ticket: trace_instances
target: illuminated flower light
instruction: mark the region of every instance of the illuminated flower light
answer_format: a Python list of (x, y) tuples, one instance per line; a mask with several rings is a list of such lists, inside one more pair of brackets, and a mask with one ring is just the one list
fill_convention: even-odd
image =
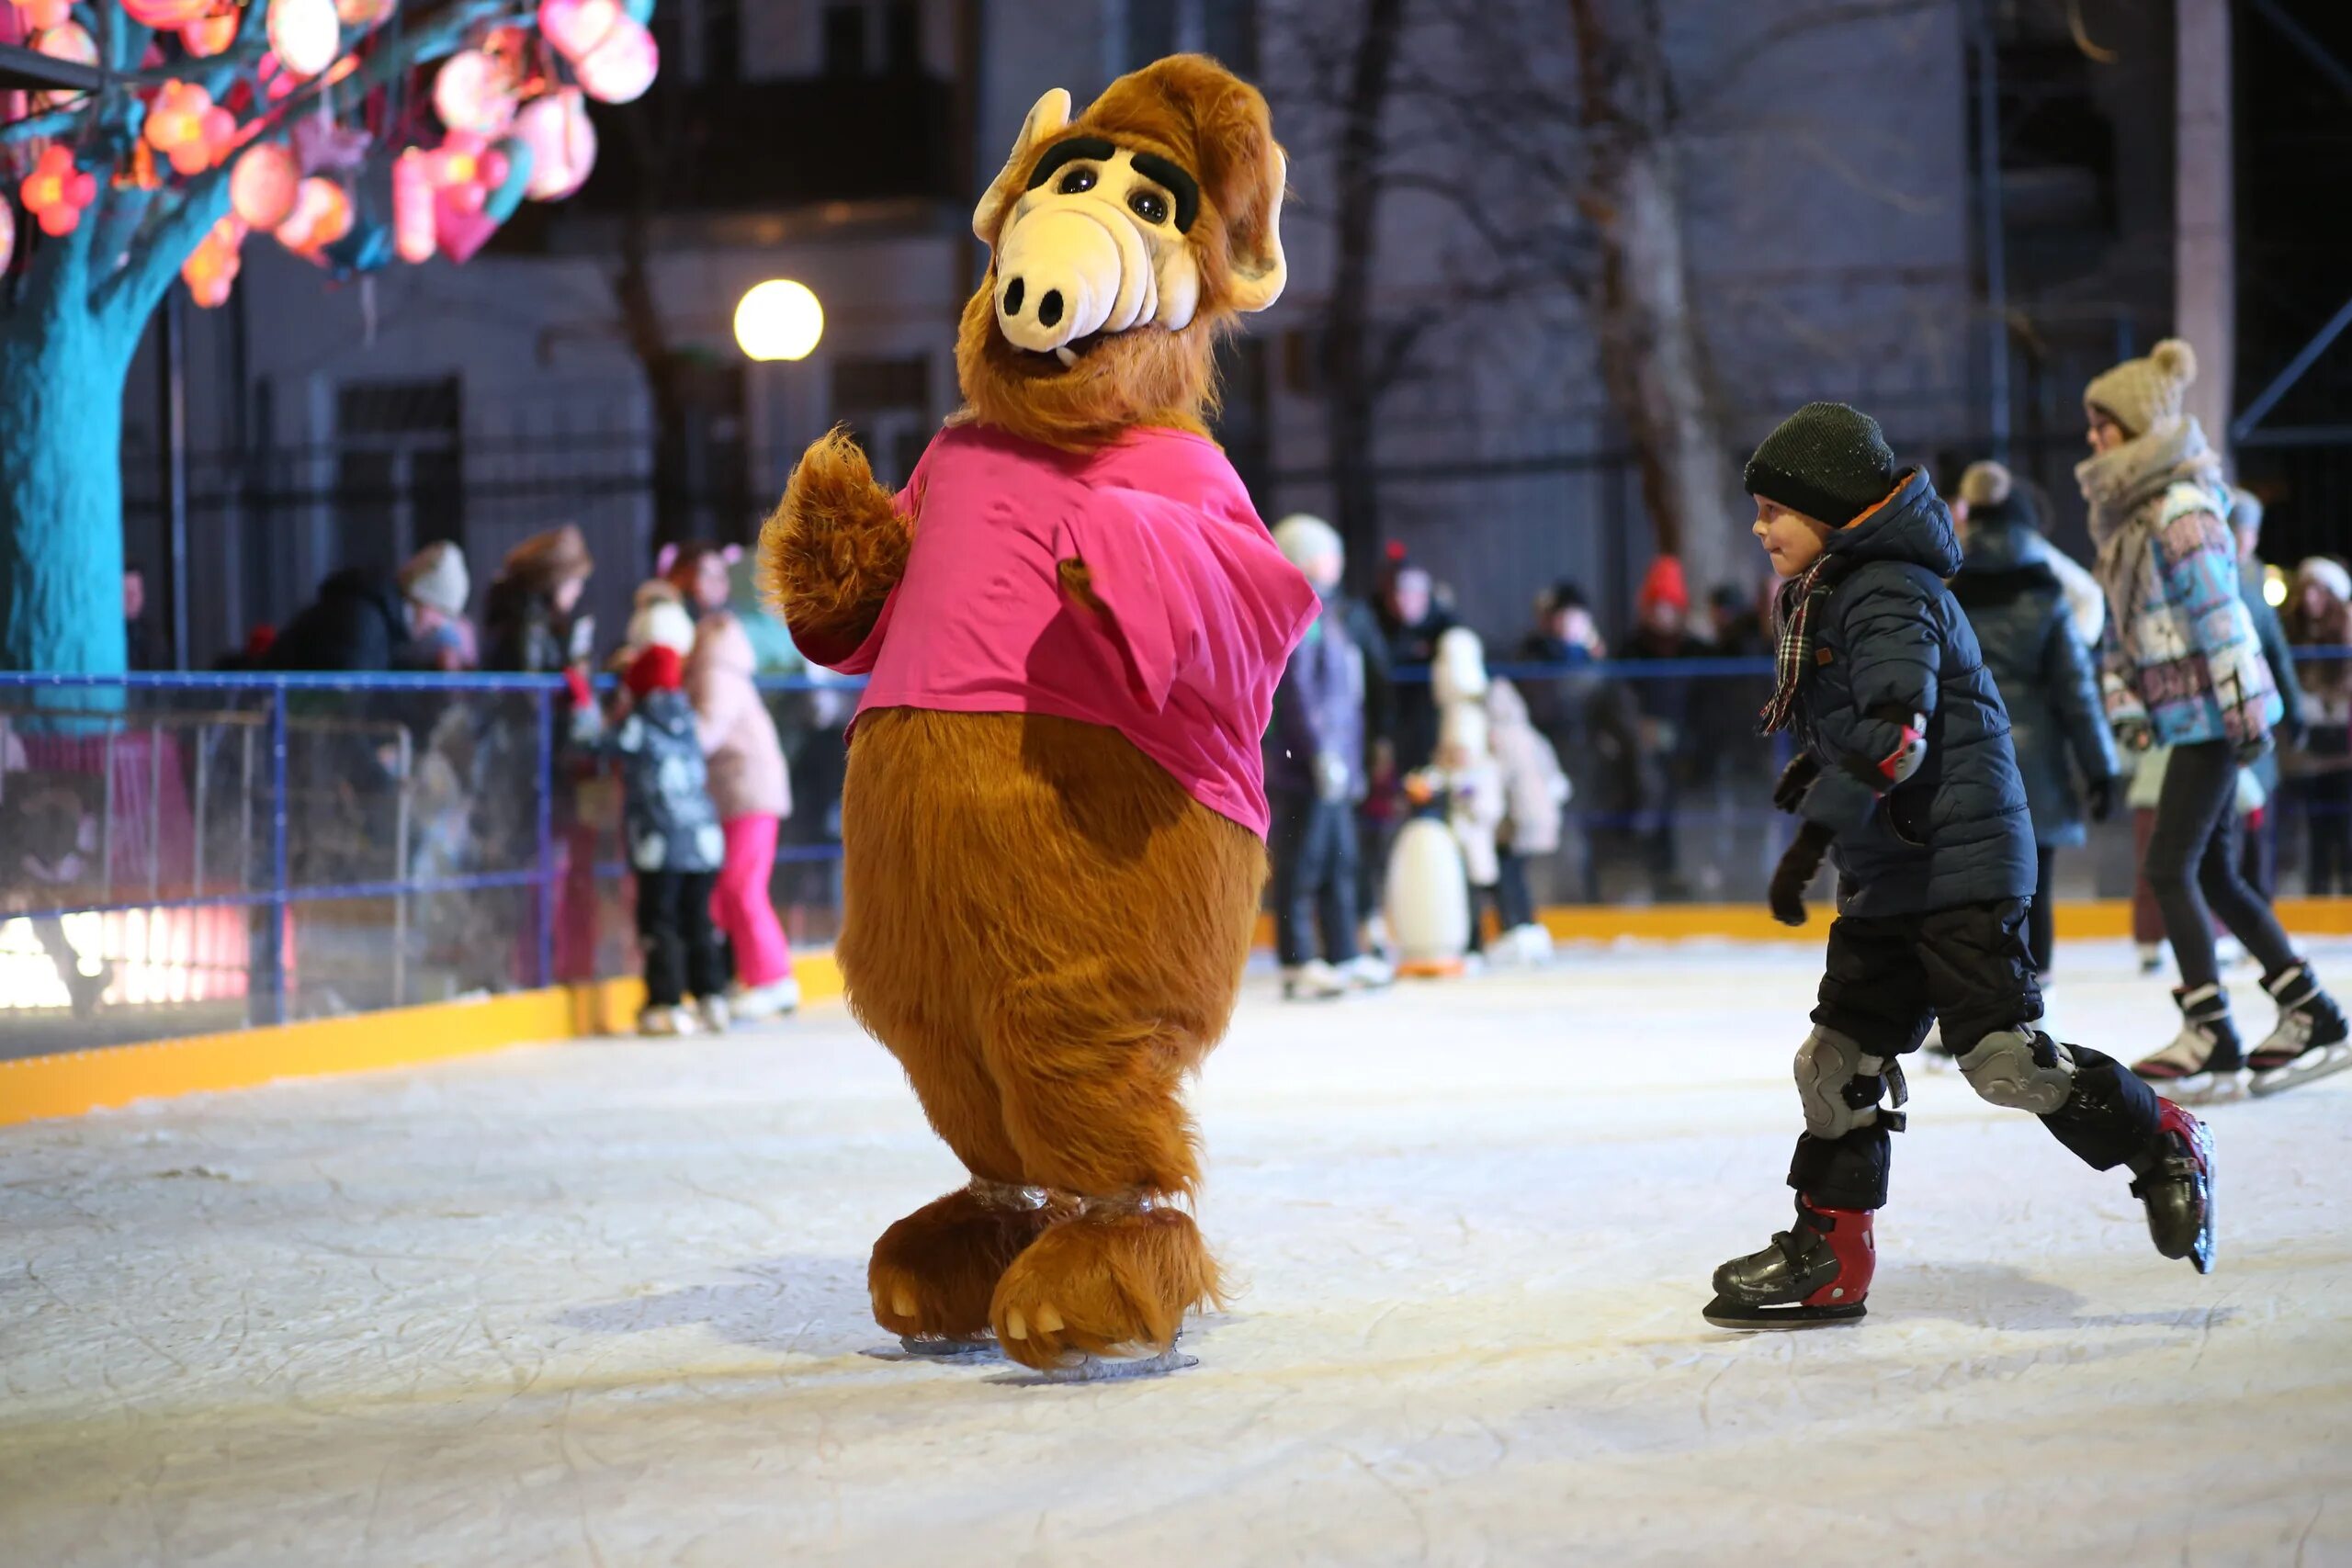
[(217, 308), (226, 302), (241, 266), (241, 246), (247, 231), (243, 222), (232, 216), (221, 219), (197, 247), (180, 270), (195, 303), (203, 308)]
[(144, 26), (159, 29), (175, 29), (203, 18), (210, 8), (211, 0), (121, 0), (122, 7), (136, 21)]
[(300, 77), (283, 65), (275, 51), (264, 55), (257, 70), (257, 78), (268, 101), (274, 104), (289, 96), (300, 84)]
[(334, 64), (341, 48), (340, 26), (334, 0), (269, 0), (266, 35), (281, 66), (297, 77), (316, 77)]
[(428, 165), (432, 155), (413, 147), (401, 152), (394, 164), (392, 173), (392, 210), (395, 251), (402, 260), (416, 265), (430, 259), (437, 246), (434, 186)]
[(628, 18), (628, 13), (618, 0), (541, 0), (537, 15), (540, 32), (563, 59), (575, 64), (605, 42), (613, 29)]
[[(69, 20), (32, 35), (30, 45), (38, 52), (58, 60), (88, 66), (97, 65), (100, 57), (96, 43), (90, 32), (79, 23)], [(43, 108), (65, 107), (81, 102), (85, 95), (79, 90), (47, 91), (35, 95), (35, 102)]]
[(659, 48), (647, 28), (624, 15), (601, 43), (573, 64), (582, 88), (591, 96), (610, 104), (626, 104), (642, 96), (659, 73)]
[(234, 141), (237, 129), (233, 115), (213, 104), (209, 93), (195, 83), (166, 82), (148, 111), (144, 130), (145, 141), (169, 157), (175, 172), (190, 176), (212, 166)]
[(594, 168), (598, 147), (594, 127), (586, 111), (584, 95), (575, 86), (548, 94), (524, 106), (516, 118), (513, 133), (531, 148), (534, 160), (527, 193), (531, 200), (560, 201), (577, 191)]
[(350, 231), (354, 216), (348, 195), (334, 182), (313, 175), (300, 182), (294, 213), (275, 231), (277, 238), (289, 249), (316, 262), (324, 247)]
[(0, 273), (6, 273), (13, 258), (16, 240), (16, 222), (13, 206), (0, 197)]
[(448, 130), (487, 136), (503, 135), (517, 113), (511, 73), (502, 62), (481, 50), (465, 50), (454, 55), (442, 66), (435, 81), (434, 100), (435, 110)]
[(250, 147), (239, 158), (230, 178), (231, 204), (238, 217), (254, 229), (273, 232), (294, 213), (301, 175), (292, 152), (274, 143), (262, 143)]
[(374, 28), (389, 18), (397, 8), (398, 0), (336, 0), (336, 14), (344, 27), (365, 30)]
[(47, 148), (21, 185), (19, 194), (28, 210), (33, 213), (43, 232), (55, 237), (72, 232), (78, 225), (83, 212), (96, 197), (96, 181), (92, 175), (75, 168), (71, 150), (54, 144)]

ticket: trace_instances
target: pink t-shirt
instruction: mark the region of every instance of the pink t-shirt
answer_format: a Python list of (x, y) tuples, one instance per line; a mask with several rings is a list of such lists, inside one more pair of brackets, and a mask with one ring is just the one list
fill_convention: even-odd
[[(977, 425), (949, 427), (933, 440), (899, 502), (916, 521), (908, 568), (865, 641), (852, 652), (809, 648), (809, 656), (844, 673), (871, 675), (859, 712), (897, 706), (964, 713), (1043, 713), (1117, 729), (1205, 807), (1264, 836), (1269, 821), (1261, 745), (1274, 689), (1290, 652), (1317, 612), (1316, 592), (1280, 553), (1223, 451), (1206, 438), (1167, 429), (1143, 429), (1092, 455), (1069, 455)], [(1059, 585), (1058, 562), (1083, 561), (1107, 620), (1073, 604)]]

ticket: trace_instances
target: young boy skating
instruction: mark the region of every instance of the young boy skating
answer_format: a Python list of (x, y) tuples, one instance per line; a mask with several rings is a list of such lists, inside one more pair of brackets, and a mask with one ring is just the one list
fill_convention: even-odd
[(2037, 874), (2030, 819), (2003, 706), (1966, 620), (1944, 584), (1962, 559), (1948, 513), (1923, 470), (1899, 471), (1875, 422), (1843, 404), (1813, 403), (1781, 424), (1748, 461), (1744, 483), (1758, 504), (1754, 531), (1781, 579), (1776, 691), (1763, 716), (1766, 733), (1790, 728), (1802, 747), (1775, 790), (1775, 803), (1803, 823), (1770, 882), (1770, 908), (1784, 924), (1805, 923), (1804, 893), (1826, 855), (1838, 871), (1838, 903), (1812, 1031), (1794, 1059), (1805, 1124), (1789, 1174), (1798, 1217), (1764, 1249), (1720, 1267), (1707, 1320), (1732, 1328), (1785, 1328), (1860, 1318), (1873, 1269), (1872, 1214), (1886, 1200), (1890, 1148), (1905, 1097), (1897, 1057), (1917, 1048), (1933, 1021), (1976, 1092), (1992, 1103), (2036, 1112), (2061, 1143), (2098, 1170), (2128, 1166), (2159, 1252), (2211, 1270), (2212, 1152), (2204, 1126), (2102, 1054), (2058, 1043), (2037, 1026), (2043, 1012), (2024, 931)]

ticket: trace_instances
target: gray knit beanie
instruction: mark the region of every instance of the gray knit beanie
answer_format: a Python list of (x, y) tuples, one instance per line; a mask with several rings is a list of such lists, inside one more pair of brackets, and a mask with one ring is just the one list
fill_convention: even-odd
[(1769, 435), (1747, 462), (1744, 475), (1745, 491), (1836, 527), (1844, 527), (1891, 494), (1900, 478), (1894, 455), (1875, 420), (1846, 405), (1820, 400), (1803, 407)]
[(463, 553), (456, 544), (446, 540), (430, 543), (416, 553), (400, 570), (397, 580), (405, 597), (453, 618), (463, 617), (470, 593), (470, 582)]

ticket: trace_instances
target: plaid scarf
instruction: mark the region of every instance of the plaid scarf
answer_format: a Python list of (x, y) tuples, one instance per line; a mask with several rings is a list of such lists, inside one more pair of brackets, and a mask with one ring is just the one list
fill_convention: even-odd
[(1770, 735), (1786, 728), (1792, 718), (1801, 679), (1813, 662), (1814, 619), (1817, 607), (1836, 583), (1828, 570), (1834, 558), (1825, 554), (1781, 592), (1778, 608), (1781, 629), (1775, 661), (1776, 690), (1760, 713), (1762, 734)]

